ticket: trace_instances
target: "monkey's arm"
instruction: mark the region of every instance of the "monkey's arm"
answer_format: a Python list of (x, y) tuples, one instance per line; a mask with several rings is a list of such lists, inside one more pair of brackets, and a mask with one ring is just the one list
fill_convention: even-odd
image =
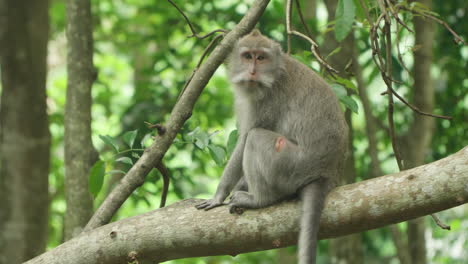
[(218, 206), (222, 205), (224, 201), (234, 187), (238, 182), (242, 175), (242, 162), (244, 149), (245, 145), (245, 141), (246, 137), (241, 135), (232, 155), (227, 164), (223, 172), (220, 182), (218, 186), (215, 194), (213, 198), (205, 201), (195, 206), (198, 209), (203, 209), (208, 210)]

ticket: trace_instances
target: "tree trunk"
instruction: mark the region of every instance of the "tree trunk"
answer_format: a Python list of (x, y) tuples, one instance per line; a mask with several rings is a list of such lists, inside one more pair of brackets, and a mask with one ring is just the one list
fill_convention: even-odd
[(50, 133), (48, 127), (48, 119), (46, 109), (46, 61), (49, 24), (48, 17), (48, 0), (31, 1), (19, 0), (0, 0), (0, 62), (2, 86), (2, 91), (0, 107), (0, 199), (2, 203), (0, 211), (0, 264), (20, 263), (37, 255), (45, 250), (48, 227), (48, 180), (50, 149)]
[(67, 86), (67, 98), (65, 114), (65, 193), (67, 208), (65, 215), (65, 240), (70, 239), (81, 231), (91, 217), (93, 210), (93, 201), (89, 191), (88, 180), (90, 167), (97, 159), (97, 154), (92, 144), (91, 135), (91, 87), (97, 75), (93, 65), (93, 47), (92, 28), (90, 0), (68, 0), (66, 4), (67, 18), (67, 43), (68, 47), (67, 64), (68, 81)]
[[(363, 263), (363, 252), (362, 247), (361, 234), (354, 234), (346, 236), (332, 239), (331, 238), (329, 246), (330, 264), (340, 263), (345, 264), (359, 263)], [(345, 40), (338, 44), (332, 30), (325, 36), (324, 47), (325, 54), (326, 54), (331, 52), (339, 46), (342, 48), (338, 53), (328, 58), (330, 65), (339, 71), (339, 76), (345, 78), (350, 78), (345, 69), (348, 62), (352, 60), (354, 47), (354, 37), (352, 31)], [(356, 172), (353, 147), (353, 145), (352, 112), (347, 108), (345, 114), (349, 130), (349, 145), (348, 150), (349, 156), (345, 166), (345, 173), (340, 180), (340, 185), (350, 184), (356, 181)], [(327, 0), (325, 2), (328, 13), (328, 20), (332, 22), (335, 18), (335, 12), (337, 4), (337, 0)]]
[[(415, 29), (415, 46), (420, 47), (414, 50), (414, 65), (413, 70), (414, 84), (412, 94), (412, 104), (424, 112), (432, 112), (434, 104), (434, 88), (431, 76), (431, 67), (433, 50), (434, 34), (434, 24), (432, 21), (418, 17), (414, 17), (413, 21)], [(404, 135), (403, 140), (404, 144), (401, 144), (402, 154), (405, 168), (411, 168), (423, 164), (427, 155), (432, 138), (434, 126), (434, 118), (420, 115), (413, 113), (413, 119), (409, 131)], [(410, 255), (412, 264), (427, 264), (427, 259), (425, 237), (425, 218), (420, 218), (408, 222), (408, 228), (407, 233)], [(431, 9), (432, 4), (432, 0), (422, 0), (419, 2)]]
[[(367, 152), (370, 158), (370, 163), (369, 178), (374, 178), (383, 174), (378, 156), (378, 152), (377, 143), (378, 145), (377, 134), (378, 126), (376, 123), (376, 118), (372, 112), (372, 107), (367, 92), (367, 88), (362, 75), (362, 69), (359, 64), (358, 59), (358, 53), (355, 47), (353, 58), (353, 68), (355, 75), (360, 98), (362, 103), (365, 120), (365, 125), (366, 135), (368, 142), (368, 147)], [(402, 235), (402, 231), (400, 231), (397, 225), (390, 225), (390, 230), (392, 239), (397, 252), (397, 256), (401, 264), (410, 264), (410, 257), (408, 249), (408, 245), (406, 237)]]

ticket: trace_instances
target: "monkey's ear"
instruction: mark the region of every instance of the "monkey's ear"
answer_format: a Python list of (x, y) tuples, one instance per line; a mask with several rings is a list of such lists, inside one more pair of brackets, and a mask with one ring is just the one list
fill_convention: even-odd
[(257, 29), (253, 29), (250, 34), (252, 36), (261, 36), (262, 35), (260, 31)]

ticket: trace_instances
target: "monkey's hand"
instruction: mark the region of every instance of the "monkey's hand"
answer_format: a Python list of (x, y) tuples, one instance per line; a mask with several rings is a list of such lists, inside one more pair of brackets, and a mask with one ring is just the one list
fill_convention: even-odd
[(206, 200), (199, 204), (198, 204), (194, 206), (198, 209), (203, 209), (206, 211), (216, 207), (220, 206), (224, 204), (223, 201), (219, 200), (220, 199), (212, 198), (214, 199), (210, 199)]

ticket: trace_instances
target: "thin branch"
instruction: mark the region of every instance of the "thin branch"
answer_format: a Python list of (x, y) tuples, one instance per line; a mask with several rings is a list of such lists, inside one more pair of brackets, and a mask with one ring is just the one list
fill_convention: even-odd
[(385, 44), (386, 52), (386, 74), (382, 73), (384, 80), (387, 85), (388, 97), (388, 116), (389, 128), (392, 146), (398, 166), (400, 171), (404, 170), (404, 167), (399, 148), (397, 142), (394, 124), (393, 115), (393, 108), (394, 104), (393, 99), (393, 93), (392, 82), (383, 75), (391, 76), (392, 70), (392, 66), (391, 49), (392, 45), (391, 38), (391, 24), (390, 19), (387, 20), (385, 20), (384, 33), (385, 33), (384, 37), (386, 42)]
[(401, 25), (410, 32), (414, 34), (414, 31), (411, 29), (399, 18), (398, 13), (392, 5), (390, 0), (385, 0), (385, 2), (390, 10), (391, 13), (394, 18), (397, 22), (397, 23)]
[(432, 15), (422, 12), (420, 12), (412, 8), (408, 8), (408, 7), (402, 5), (398, 5), (396, 9), (400, 9), (408, 11), (414, 14), (420, 15), (427, 18), (432, 20), (438, 23), (443, 26), (453, 35), (455, 43), (458, 44), (462, 43), (460, 44), (466, 45), (465, 41), (444, 21), (439, 19)]
[(424, 112), (420, 110), (415, 106), (411, 104), (401, 96), (393, 89), (391, 89), (391, 91), (396, 97), (413, 111), (421, 115), (427, 116), (444, 119), (450, 120), (453, 118), (450, 116), (438, 115), (430, 113)]
[(297, 11), (299, 15), (300, 19), (305, 31), (306, 31), (307, 37), (308, 35), (311, 39), (312, 37), (312, 35), (309, 29), (302, 13), (302, 8), (301, 10), (300, 2), (299, 0), (295, 0)]
[(373, 22), (368, 9), (365, 3), (364, 4), (364, 0), (359, 0), (359, 2), (361, 6), (362, 10), (363, 9), (366, 16), (370, 25), (373, 25)]
[(192, 72), (190, 76), (185, 83), (183, 89), (182, 87), (182, 91), (180, 92), (177, 100), (179, 100), (185, 91), (187, 87), (190, 83), (192, 81), (193, 77), (202, 64), (204, 59), (208, 55), (209, 51), (213, 48), (218, 41), (226, 35), (224, 33), (216, 36), (215, 36), (207, 46), (203, 52), (196, 66)]
[[(290, 1), (287, 1), (285, 2), (286, 6), (286, 23), (287, 25), (290, 18), (292, 15), (292, 7), (290, 5)], [(289, 34), (287, 34), (287, 54), (289, 55), (291, 52), (291, 35)]]
[(331, 72), (338, 73), (338, 71), (336, 70), (325, 61), (320, 54), (318, 48), (318, 46), (315, 41), (311, 38), (297, 31), (291, 29), (291, 20), (292, 0), (287, 0), (286, 13), (286, 24), (287, 34), (290, 35), (295, 35), (304, 39), (308, 41), (311, 45), (311, 51), (320, 64), (324, 67), (329, 71)]
[(378, 31), (380, 28), (379, 26), (381, 22), (385, 15), (386, 14), (380, 14), (380, 15), (376, 21), (372, 26), (370, 32), (370, 40), (372, 52), (372, 57), (376, 65), (381, 73), (385, 73), (385, 71), (384, 67), (385, 63), (382, 56), (381, 57), (380, 46), (378, 40), (379, 38)]
[[(387, 58), (385, 62), (382, 56), (380, 51), (381, 49), (379, 43), (379, 36), (378, 31), (380, 28), (379, 26), (382, 20), (385, 20), (385, 23), (387, 23), (386, 17), (389, 17), (387, 13), (385, 8), (381, 6), (381, 10), (385, 10), (379, 16), (376, 21), (371, 28), (370, 33), (370, 38), (372, 53), (372, 58), (375, 64), (378, 68), (381, 73), (382, 77), (388, 88), (388, 82), (401, 83), (391, 78), (391, 71), (388, 71), (388, 69), (384, 69), (384, 67), (390, 58), (388, 58), (388, 55), (391, 55), (391, 45), (390, 48), (385, 45), (387, 50)], [(411, 104), (401, 96), (391, 87), (384, 94), (389, 94), (390, 92), (413, 111), (421, 115), (429, 116), (437, 118), (445, 119), (449, 120), (453, 118), (449, 116), (440, 115), (424, 112), (420, 110), (416, 107)], [(401, 59), (401, 55), (399, 55), (399, 59), (405, 69), (409, 71), (405, 66)], [(368, 11), (364, 4), (361, 0), (361, 4), (367, 12), (365, 13), (368, 14)], [(396, 42), (398, 54), (400, 54), (399, 50), (398, 41)], [(385, 0), (379, 0), (379, 3), (384, 4), (383, 1)], [(384, 27), (383, 31), (385, 35), (387, 33)], [(390, 19), (388, 19), (388, 23), (390, 23)], [(383, 37), (386, 39), (389, 37)]]
[(198, 39), (203, 39), (208, 37), (216, 33), (223, 32), (221, 33), (226, 33), (227, 31), (228, 30), (220, 29), (214, 30), (204, 35), (198, 35), (193, 25), (183, 11), (171, 0), (166, 0), (172, 5), (173, 5), (184, 18), (189, 26), (192, 33), (193, 34), (187, 37), (195, 37)]
[(163, 188), (161, 196), (160, 207), (161, 208), (165, 206), (168, 193), (169, 186), (170, 182), (170, 173), (166, 166), (164, 165), (162, 161), (156, 166), (156, 167), (161, 174), (163, 179)]
[(411, 72), (407, 67), (402, 58), (400, 47), (400, 39), (399, 35), (402, 30), (399, 26), (397, 23), (396, 38), (397, 56), (398, 60), (400, 64), (407, 73), (411, 76), (412, 76)]
[(156, 129), (158, 134), (159, 135), (163, 135), (166, 131), (166, 127), (165, 129), (164, 125), (160, 124), (153, 124), (149, 122), (145, 122), (147, 121), (143, 122), (146, 124), (149, 129)]
[(441, 221), (436, 215), (437, 214), (431, 214), (431, 216), (437, 225), (441, 228), (447, 230), (451, 230), (451, 227), (450, 226), (445, 224), (442, 222)]

